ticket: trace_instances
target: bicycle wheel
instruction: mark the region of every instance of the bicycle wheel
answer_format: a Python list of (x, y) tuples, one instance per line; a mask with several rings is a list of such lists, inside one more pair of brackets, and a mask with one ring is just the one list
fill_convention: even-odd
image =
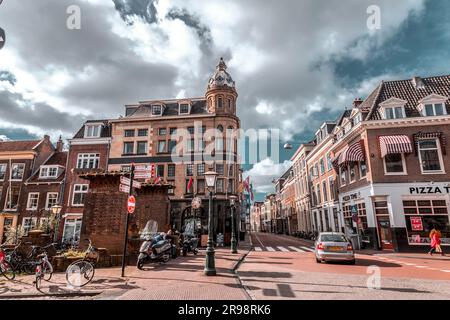
[(88, 261), (81, 260), (72, 263), (66, 270), (66, 279), (68, 283), (72, 286), (77, 287), (82, 287), (86, 285), (93, 279), (95, 271), (94, 266)]
[(52, 277), (53, 272), (53, 268), (50, 262), (49, 261), (45, 261), (44, 263), (43, 261), (43, 279), (46, 281), (50, 281)]
[(41, 286), (41, 278), (42, 280), (44, 273), (43, 275), (42, 265), (37, 265), (35, 271), (35, 281), (34, 281), (36, 289), (39, 290)]
[(0, 263), (0, 272), (5, 278), (9, 280), (13, 280), (15, 277), (15, 272), (9, 262), (5, 261), (4, 261)]

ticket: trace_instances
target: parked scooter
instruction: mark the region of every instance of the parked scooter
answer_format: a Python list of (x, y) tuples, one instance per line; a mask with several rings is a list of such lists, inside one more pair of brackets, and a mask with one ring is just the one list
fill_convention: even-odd
[(176, 251), (176, 247), (171, 242), (165, 238), (165, 234), (159, 233), (152, 237), (151, 235), (146, 235), (142, 244), (140, 248), (140, 252), (138, 257), (137, 266), (141, 271), (145, 263), (165, 263), (169, 261)]
[(189, 253), (193, 253), (195, 255), (199, 254), (198, 253), (198, 247), (197, 249), (198, 243), (198, 237), (190, 235), (185, 235), (184, 238), (183, 244), (182, 246), (183, 256), (186, 256), (188, 252)]

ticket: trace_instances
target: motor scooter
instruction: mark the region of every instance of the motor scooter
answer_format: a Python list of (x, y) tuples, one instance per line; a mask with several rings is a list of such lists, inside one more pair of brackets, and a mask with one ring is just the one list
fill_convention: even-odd
[(169, 261), (173, 254), (176, 249), (176, 247), (172, 244), (170, 240), (165, 239), (165, 234), (159, 233), (154, 236), (148, 235), (144, 236), (144, 241), (141, 246), (139, 252), (137, 263), (137, 268), (142, 270), (145, 263), (165, 263)]

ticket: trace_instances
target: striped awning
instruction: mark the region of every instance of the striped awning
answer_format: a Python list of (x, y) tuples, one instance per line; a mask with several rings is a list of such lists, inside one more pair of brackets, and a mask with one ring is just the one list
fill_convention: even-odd
[(421, 132), (414, 134), (415, 153), (417, 157), (418, 151), (418, 145), (420, 140), (425, 139), (439, 139), (443, 155), (446, 155), (446, 150), (447, 140), (445, 136), (442, 132)]
[(338, 159), (338, 164), (340, 167), (348, 165), (349, 163), (356, 162), (360, 162), (365, 161), (364, 151), (363, 150), (362, 146), (361, 141), (359, 141), (347, 147), (339, 156)]
[(412, 153), (413, 149), (411, 141), (409, 137), (405, 135), (397, 135), (393, 136), (380, 136), (379, 139), (381, 155), (383, 159), (386, 155), (393, 154)]

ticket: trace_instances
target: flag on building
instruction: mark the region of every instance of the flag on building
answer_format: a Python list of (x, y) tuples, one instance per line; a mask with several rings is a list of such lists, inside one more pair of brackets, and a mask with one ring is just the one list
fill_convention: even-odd
[(247, 192), (250, 192), (250, 176), (248, 176), (243, 182), (244, 187)]
[(250, 197), (251, 201), (254, 201), (254, 199), (253, 186), (251, 182), (250, 185)]
[(191, 177), (188, 183), (187, 188), (188, 193), (190, 191), (193, 184), (193, 178)]
[(157, 184), (161, 182), (161, 177), (158, 176), (158, 178), (157, 176), (154, 182), (154, 184)]

